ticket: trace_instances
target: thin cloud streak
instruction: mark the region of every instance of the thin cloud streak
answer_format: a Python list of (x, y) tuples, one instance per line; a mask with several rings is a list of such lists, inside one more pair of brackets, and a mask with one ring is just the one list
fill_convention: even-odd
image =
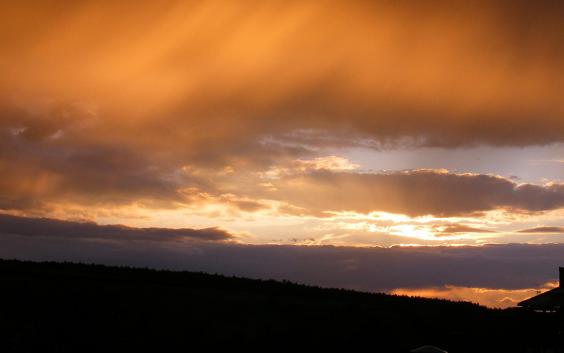
[(537, 227), (528, 229), (520, 230), (519, 233), (564, 233), (564, 227), (544, 226), (540, 226), (542, 227)]
[(121, 225), (101, 225), (90, 222), (75, 222), (41, 218), (32, 218), (22, 217), (0, 214), (0, 233), (28, 237), (42, 237), (68, 239), (104, 240), (133, 241), (180, 241), (188, 239), (195, 239), (211, 241), (223, 241), (233, 239), (233, 235), (226, 231), (217, 228), (195, 229), (138, 228), (129, 227)]

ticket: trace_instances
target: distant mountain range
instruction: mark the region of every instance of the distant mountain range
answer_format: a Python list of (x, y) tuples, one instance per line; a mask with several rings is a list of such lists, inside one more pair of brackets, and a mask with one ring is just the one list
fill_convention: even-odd
[(562, 352), (562, 322), (560, 314), (544, 314), (515, 309), (502, 310), (485, 308), (471, 303), (357, 292), (349, 290), (319, 288), (286, 282), (256, 280), (190, 272), (177, 272), (66, 263), (41, 263), (0, 260), (0, 352), (191, 352), (210, 351), (219, 349), (272, 352), (336, 350), (346, 352), (408, 352), (412, 349), (427, 344), (441, 347), (449, 352), (541, 352), (544, 348)]

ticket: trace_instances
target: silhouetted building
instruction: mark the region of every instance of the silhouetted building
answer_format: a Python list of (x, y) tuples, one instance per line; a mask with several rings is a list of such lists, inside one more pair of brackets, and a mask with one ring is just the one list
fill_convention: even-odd
[(528, 309), (532, 310), (541, 311), (557, 311), (564, 307), (564, 289), (563, 285), (564, 281), (564, 267), (559, 267), (559, 286), (553, 289), (518, 303), (518, 306)]
[(448, 353), (448, 352), (437, 347), (429, 345), (425, 345), (414, 349), (409, 352), (416, 353)]

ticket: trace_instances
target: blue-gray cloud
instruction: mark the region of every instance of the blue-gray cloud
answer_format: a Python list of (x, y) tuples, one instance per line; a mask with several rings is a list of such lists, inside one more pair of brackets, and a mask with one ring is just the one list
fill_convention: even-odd
[(173, 229), (169, 228), (137, 228), (120, 225), (101, 225), (91, 222), (77, 222), (43, 218), (31, 218), (6, 215), (0, 214), (0, 234), (24, 236), (25, 237), (45, 237), (50, 238), (98, 240), (103, 239), (107, 240), (126, 241), (176, 241), (188, 239), (197, 239), (211, 241), (220, 241), (230, 239), (234, 237), (227, 231), (217, 228), (192, 229), (188, 228)]

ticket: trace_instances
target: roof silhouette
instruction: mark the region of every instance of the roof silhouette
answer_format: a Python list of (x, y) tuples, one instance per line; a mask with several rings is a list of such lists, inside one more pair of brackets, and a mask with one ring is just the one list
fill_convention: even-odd
[(437, 347), (429, 345), (425, 345), (420, 347), (419, 347), (412, 350), (409, 352), (418, 353), (448, 353), (448, 352)]
[(518, 306), (528, 309), (542, 311), (556, 311), (561, 309), (564, 305), (564, 287), (562, 286), (564, 279), (564, 267), (559, 267), (559, 271), (560, 279), (559, 286), (553, 289), (518, 303)]

